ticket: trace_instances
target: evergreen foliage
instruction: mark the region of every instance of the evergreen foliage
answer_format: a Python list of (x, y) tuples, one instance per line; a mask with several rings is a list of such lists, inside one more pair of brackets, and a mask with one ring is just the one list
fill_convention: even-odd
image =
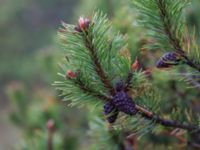
[[(196, 40), (194, 31), (190, 35), (186, 26), (185, 20), (183, 16), (183, 9), (190, 4), (190, 0), (178, 0), (175, 2), (172, 0), (140, 0), (132, 0), (133, 5), (139, 12), (139, 22), (147, 28), (148, 30), (147, 34), (155, 41), (149, 44), (149, 49), (157, 49), (166, 51), (169, 53), (164, 54), (158, 62), (157, 65), (160, 68), (167, 68), (174, 65), (185, 64), (197, 71), (192, 73), (199, 75), (200, 70), (199, 55), (200, 54), (199, 47)], [(188, 80), (186, 76), (186, 81), (192, 81), (190, 76)], [(189, 82), (193, 85), (195, 81), (193, 83)], [(170, 54), (172, 56), (169, 58)], [(195, 84), (194, 88), (197, 85)]]
[[(167, 131), (166, 127), (171, 127), (173, 130), (179, 128), (188, 131), (187, 133), (192, 137), (193, 132), (196, 137), (199, 133), (199, 122), (194, 120), (198, 119), (198, 115), (193, 116), (194, 112), (188, 113), (186, 117), (181, 116), (182, 108), (170, 113), (164, 115), (164, 113), (161, 108), (166, 102), (162, 100), (159, 95), (159, 91), (148, 81), (148, 77), (145, 72), (141, 67), (135, 66), (137, 63), (132, 64), (130, 53), (133, 54), (127, 49), (127, 45), (122, 35), (114, 33), (106, 16), (101, 11), (93, 14), (90, 20), (80, 17), (78, 25), (71, 25), (63, 23), (63, 27), (59, 31), (59, 36), (63, 45), (65, 54), (67, 59), (61, 64), (62, 72), (58, 74), (63, 77), (63, 81), (56, 81), (54, 85), (63, 93), (60, 95), (72, 105), (82, 106), (82, 104), (88, 104), (92, 106), (103, 108), (103, 104), (107, 103), (104, 107), (106, 116), (112, 113), (113, 108), (107, 102), (111, 102), (116, 109), (120, 112), (116, 120), (109, 121), (113, 129), (119, 129), (123, 132), (132, 132), (136, 135), (141, 136), (149, 132), (157, 132), (160, 130)], [(142, 15), (142, 24), (149, 29), (147, 33), (155, 40), (150, 48), (163, 49), (161, 50), (170, 51), (162, 56), (158, 63), (158, 68), (168, 68), (175, 65), (185, 64), (198, 71), (200, 69), (199, 64), (191, 59), (183, 47), (182, 39), (184, 38), (184, 22), (182, 18), (182, 9), (188, 5), (188, 1), (156, 0), (135, 0), (133, 3)], [(125, 102), (125, 96), (121, 99), (116, 101), (116, 96), (120, 97), (118, 88), (116, 86), (119, 82), (123, 82), (122, 91), (129, 97), (131, 102)], [(190, 143), (198, 145), (198, 140), (196, 139)], [(169, 119), (176, 118), (176, 121)], [(135, 110), (135, 113), (129, 113)], [(125, 148), (127, 145), (123, 143)], [(136, 58), (137, 56), (132, 57)]]
[(148, 29), (151, 31), (146, 33), (157, 41), (154, 43), (152, 48), (161, 48), (166, 51), (173, 50), (181, 50), (181, 45), (180, 40), (183, 35), (184, 19), (182, 15), (182, 10), (188, 5), (189, 1), (187, 0), (178, 0), (175, 2), (172, 0), (166, 0), (168, 1), (162, 0), (132, 0), (133, 3), (140, 13), (141, 16), (139, 22)]

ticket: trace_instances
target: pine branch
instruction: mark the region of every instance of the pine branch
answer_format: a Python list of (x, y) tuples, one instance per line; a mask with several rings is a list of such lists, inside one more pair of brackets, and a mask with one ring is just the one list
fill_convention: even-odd
[(174, 49), (174, 47), (180, 51), (181, 44), (179, 43), (179, 39), (176, 37), (178, 36), (182, 37), (183, 18), (181, 16), (181, 11), (187, 4), (187, 0), (179, 0), (175, 1), (171, 0), (132, 0), (132, 1), (134, 5), (140, 13), (141, 17), (139, 21), (143, 27), (144, 25), (148, 30), (149, 28), (149, 32), (146, 33), (148, 36), (153, 37), (156, 42), (156, 43), (151, 44), (151, 48), (156, 49), (161, 49), (165, 50)]
[[(135, 106), (138, 113), (142, 115), (141, 116), (148, 120), (150, 120), (156, 123), (157, 124), (159, 124), (166, 127), (170, 127), (184, 129), (190, 131), (200, 131), (200, 127), (198, 125), (188, 124), (181, 123), (173, 120), (165, 119), (164, 119), (152, 112), (141, 106), (136, 104), (136, 106)], [(106, 101), (110, 101), (113, 100), (107, 97), (106, 100)]]
[(136, 109), (138, 110), (138, 114), (139, 113), (145, 118), (149, 120), (155, 121), (155, 123), (160, 124), (166, 127), (180, 128), (183, 129), (190, 131), (193, 131), (198, 130), (199, 132), (200, 128), (196, 125), (188, 124), (185, 124), (171, 120), (161, 118), (153, 113), (154, 112), (149, 111), (143, 107), (142, 107), (138, 105), (136, 105)]
[(180, 41), (176, 36), (176, 33), (172, 33), (171, 28), (172, 30), (172, 26), (171, 19), (169, 17), (168, 12), (166, 8), (167, 5), (165, 0), (157, 0), (157, 4), (159, 9), (160, 18), (163, 24), (164, 30), (165, 30), (165, 34), (168, 36), (169, 42), (174, 48), (177, 51), (181, 54), (182, 54), (182, 55), (186, 61), (186, 64), (191, 67), (199, 71), (200, 73), (200, 66), (198, 66), (194, 63), (186, 56), (184, 51), (181, 46)]
[[(105, 102), (104, 109), (105, 113), (108, 109), (108, 114), (114, 110), (121, 111), (128, 115), (135, 117), (136, 113), (140, 114), (138, 116), (150, 121), (152, 126), (155, 123), (166, 127), (179, 128), (184, 129), (190, 131), (200, 130), (200, 129), (197, 125), (181, 123), (176, 121), (162, 118), (158, 115), (154, 114), (155, 109), (148, 105), (147, 101), (147, 105), (135, 104), (136, 102), (132, 100), (130, 96), (128, 95), (128, 91), (133, 88), (132, 85), (132, 80), (133, 76), (136, 77), (136, 81), (138, 84), (142, 84), (144, 88), (148, 88), (145, 83), (141, 82), (138, 76), (143, 76), (138, 72), (130, 73), (130, 61), (128, 61), (128, 58), (122, 56), (118, 53), (122, 46), (117, 50), (111, 47), (110, 54), (108, 61), (104, 58), (108, 58), (107, 53), (108, 55), (107, 49), (109, 48), (108, 39), (108, 27), (103, 25), (107, 20), (103, 14), (97, 14), (90, 23), (88, 19), (80, 18), (78, 26), (71, 26), (67, 27), (69, 33), (66, 35), (68, 38), (67, 48), (67, 52), (71, 54), (71, 62), (68, 67), (75, 69), (80, 69), (83, 74), (85, 78), (80, 78), (71, 72), (69, 78), (71, 75), (70, 81), (61, 82), (57, 82), (56, 85), (61, 88), (58, 89), (65, 91), (62, 93), (66, 94), (65, 98), (74, 101), (74, 104), (84, 103), (86, 101), (92, 100), (96, 98)], [(154, 1), (158, 1), (157, 5), (160, 9), (160, 16), (162, 19), (165, 33), (168, 37), (169, 41), (176, 51), (182, 51), (179, 41), (172, 30), (170, 19), (167, 12), (165, 4), (163, 0), (151, 0)], [(121, 79), (126, 81), (125, 85), (119, 83), (119, 88), (115, 84), (115, 89), (112, 83), (114, 79), (110, 77), (114, 74), (117, 80)], [(91, 87), (92, 83), (95, 85), (102, 87), (98, 89), (104, 92), (104, 94), (97, 92)], [(106, 69), (105, 65), (111, 65), (110, 70)], [(114, 41), (112, 47), (114, 47), (117, 45)], [(111, 100), (111, 103), (106, 103)], [(149, 107), (150, 110), (144, 107)], [(104, 39), (103, 37), (99, 35), (104, 35)], [(179, 57), (176, 54), (175, 57)], [(109, 93), (109, 96), (105, 95)], [(86, 83), (90, 82), (90, 84)]]
[(165, 0), (155, 0), (157, 1), (157, 5), (159, 9), (159, 12), (160, 18), (163, 24), (164, 30), (167, 36), (168, 36), (169, 42), (174, 48), (176, 50), (180, 52), (181, 53), (183, 53), (183, 50), (181, 48), (180, 42), (178, 38), (176, 38), (176, 33), (172, 33), (171, 28), (172, 30), (172, 26), (171, 19), (169, 17), (168, 12), (166, 8), (167, 6), (165, 5), (167, 5)]
[(53, 146), (53, 136), (55, 127), (54, 122), (54, 121), (50, 119), (47, 123), (48, 134), (47, 145), (47, 150), (53, 150), (54, 149)]
[[(168, 48), (172, 48), (173, 49), (181, 55), (184, 63), (185, 64), (194, 69), (199, 71), (200, 73), (200, 65), (195, 63), (192, 59), (189, 58), (185, 52), (185, 51), (181, 42), (181, 40), (183, 37), (183, 33), (184, 31), (182, 30), (184, 22), (182, 21), (185, 20), (181, 17), (182, 13), (182, 9), (187, 6), (188, 2), (187, 0), (182, 1), (180, 0), (175, 1), (171, 0), (145, 0), (147, 1), (141, 0), (135, 0), (133, 2), (136, 7), (141, 13), (143, 17), (142, 23), (148, 28), (151, 30), (146, 34), (148, 34), (153, 37), (156, 41), (156, 43), (154, 43), (154, 47), (157, 48), (161, 48), (167, 50)], [(166, 45), (167, 42), (167, 47)]]
[(186, 56), (184, 56), (185, 60), (186, 60), (186, 64), (192, 68), (193, 68), (198, 71), (200, 72), (200, 64), (197, 65)]
[(95, 91), (89, 87), (84, 84), (81, 80), (80, 78), (72, 79), (73, 78), (68, 78), (68, 80), (70, 80), (76, 85), (86, 94), (91, 95), (99, 99), (102, 99), (108, 101), (109, 99), (110, 98), (106, 96)]
[(47, 150), (53, 150), (53, 144), (52, 137), (52, 133), (48, 133), (47, 147)]
[(100, 78), (105, 87), (109, 90), (112, 95), (114, 95), (115, 91), (106, 75), (105, 74), (105, 73), (99, 61), (96, 51), (97, 51), (94, 47), (92, 43), (93, 39), (92, 35), (88, 35), (90, 34), (87, 35), (84, 37), (85, 45), (88, 49), (90, 53), (90, 56), (95, 66), (95, 70), (96, 72)]
[[(154, 113), (139, 105), (136, 105), (136, 109), (139, 114), (141, 114), (141, 116), (148, 120), (152, 120), (151, 121), (166, 127), (180, 128), (183, 129), (190, 131), (199, 131), (200, 129), (197, 125), (188, 124), (180, 123), (176, 121), (166, 119), (162, 119), (162, 118), (154, 114)], [(74, 83), (79, 86), (79, 87), (83, 92), (87, 94), (92, 95), (105, 102), (113, 100), (111, 98), (98, 93), (97, 93), (91, 89), (88, 88), (82, 81), (78, 79), (79, 80), (73, 80)], [(116, 144), (120, 144), (120, 146), (118, 145), (122, 150), (124, 148), (122, 144), (118, 143)], [(71, 78), (70, 80), (72, 80)]]
[[(179, 128), (184, 129), (189, 131), (200, 130), (200, 129), (197, 125), (187, 124), (182, 123), (175, 121), (167, 119), (164, 119), (152, 112), (141, 106), (136, 104), (136, 106), (135, 106), (138, 113), (142, 115), (141, 116), (148, 120), (150, 120), (156, 123), (157, 124), (164, 125), (162, 126), (168, 127)], [(111, 101), (112, 99), (112, 98), (105, 96), (99, 93), (97, 93), (91, 89), (87, 87), (86, 86), (80, 79), (74, 80), (75, 79), (71, 79), (69, 80), (73, 80), (74, 83), (78, 85), (81, 90), (86, 93), (97, 97), (99, 99), (105, 101), (103, 102)], [(132, 75), (130, 74), (129, 74), (130, 76)]]

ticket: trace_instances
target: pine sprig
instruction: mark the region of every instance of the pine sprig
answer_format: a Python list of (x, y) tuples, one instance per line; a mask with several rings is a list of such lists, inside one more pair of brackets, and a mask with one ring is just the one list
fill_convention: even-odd
[[(185, 64), (196, 70), (200, 71), (200, 67), (199, 63), (188, 57), (188, 55), (183, 48), (184, 48), (182, 41), (182, 40), (184, 36), (184, 20), (182, 16), (182, 10), (189, 4), (189, 0), (178, 0), (175, 2), (172, 0), (135, 0), (137, 1), (133, 1), (134, 6), (136, 6), (142, 17), (142, 23), (150, 30), (146, 33), (149, 34), (155, 41), (155, 43), (153, 43), (153, 48), (151, 45), (151, 48), (161, 49), (167, 51), (174, 51), (179, 54), (182, 58), (182, 63), (177, 63), (180, 64)], [(164, 68), (172, 66), (170, 64), (169, 66), (166, 58), (166, 62), (159, 62), (159, 67), (163, 67)], [(178, 60), (174, 59), (175, 62)], [(176, 63), (174, 64), (177, 65)]]
[(140, 24), (145, 26), (150, 31), (146, 33), (157, 41), (156, 42), (151, 48), (158, 48), (164, 50), (169, 50), (174, 49), (178, 51), (182, 51), (181, 46), (181, 44), (179, 38), (182, 37), (182, 33), (184, 22), (184, 20), (182, 16), (182, 9), (186, 7), (188, 4), (188, 0), (179, 0), (175, 1), (171, 0), (135, 0), (131, 2), (133, 2), (133, 6), (135, 6), (140, 13), (139, 14), (141, 15)]
[(114, 90), (108, 78), (107, 77), (107, 76), (104, 71), (101, 64), (100, 65), (99, 57), (96, 52), (97, 51), (94, 46), (92, 42), (94, 41), (92, 35), (87, 35), (89, 36), (84, 39), (85, 41), (85, 46), (86, 46), (90, 53), (91, 54), (89, 54), (92, 61), (94, 65), (95, 69), (96, 72), (100, 79), (104, 85), (110, 92), (112, 94), (114, 94)]
[[(61, 65), (63, 72), (62, 74), (64, 81), (54, 82), (58, 89), (62, 91), (62, 96), (67, 100), (71, 100), (70, 104), (79, 106), (86, 103), (95, 104), (100, 102), (106, 105), (108, 101), (112, 104), (108, 107), (113, 106), (119, 113), (119, 111), (134, 118), (137, 114), (143, 119), (147, 121), (146, 127), (148, 132), (151, 126), (152, 128), (156, 123), (167, 127), (180, 128), (190, 131), (199, 129), (197, 125), (188, 124), (177, 122), (172, 120), (164, 119), (154, 113), (159, 111), (157, 106), (160, 105), (159, 97), (157, 97), (153, 94), (147, 92), (148, 83), (143, 72), (138, 70), (138, 63), (131, 65), (131, 62), (123, 41), (121, 36), (116, 36), (110, 32), (108, 21), (105, 16), (100, 12), (94, 14), (91, 20), (80, 18), (78, 25), (74, 26), (64, 24), (64, 29), (61, 29), (60, 36), (65, 39), (64, 46), (68, 60), (64, 65)], [(148, 100), (152, 100), (150, 103), (144, 103)], [(139, 104), (139, 99), (144, 102)], [(136, 90), (138, 94), (133, 94)]]
[[(179, 7), (180, 2), (176, 2), (168, 1), (168, 4), (166, 1), (162, 0), (157, 0), (157, 2), (156, 2), (159, 9), (159, 12), (160, 18), (163, 24), (163, 28), (165, 32), (165, 33), (168, 37), (169, 42), (173, 47), (176, 50), (182, 52), (180, 42), (178, 38), (176, 36), (177, 30), (178, 30), (182, 29), (179, 27), (178, 29), (176, 25), (180, 24), (181, 23), (175, 22), (176, 23), (172, 24), (172, 18), (176, 19), (177, 18), (173, 16), (179, 14), (183, 13), (182, 12), (178, 12)], [(171, 14), (171, 17), (169, 11), (172, 10), (174, 10), (176, 13)], [(177, 17), (180, 18), (180, 17), (181, 16)], [(174, 4), (176, 5), (171, 5)], [(176, 7), (177, 5), (178, 7)], [(170, 11), (172, 12), (174, 11)]]

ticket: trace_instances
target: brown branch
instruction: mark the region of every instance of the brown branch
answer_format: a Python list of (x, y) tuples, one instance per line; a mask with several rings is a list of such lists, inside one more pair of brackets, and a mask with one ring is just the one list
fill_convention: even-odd
[(84, 38), (85, 38), (85, 45), (89, 51), (90, 53), (91, 58), (95, 66), (95, 70), (97, 74), (100, 78), (105, 87), (110, 91), (111, 95), (114, 95), (115, 93), (115, 91), (109, 80), (106, 75), (100, 63), (96, 52), (97, 50), (95, 49), (93, 44), (92, 43), (93, 38), (87, 34)]
[(51, 118), (47, 123), (47, 127), (48, 131), (47, 134), (47, 148), (46, 146), (47, 150), (53, 150), (53, 136), (55, 128), (54, 123), (54, 122)]
[(70, 80), (74, 82), (74, 84), (75, 84), (85, 93), (93, 96), (98, 98), (99, 99), (105, 100), (106, 101), (110, 100), (110, 98), (104, 95), (99, 93), (88, 87), (79, 79), (81, 78), (74, 78), (76, 79), (68, 78)]
[(199, 128), (197, 125), (190, 124), (186, 124), (175, 121), (174, 120), (164, 119), (156, 115), (152, 112), (148, 110), (141, 106), (137, 105), (136, 104), (136, 108), (138, 112), (139, 113), (145, 118), (149, 120), (155, 121), (155, 123), (163, 125), (163, 126), (177, 128), (184, 129), (190, 131), (196, 130), (200, 130), (200, 126)]
[(192, 68), (193, 68), (200, 72), (200, 64), (198, 65), (197, 65), (190, 60), (187, 56), (184, 56), (185, 60), (186, 60), (186, 64)]
[(47, 146), (47, 150), (53, 150), (53, 143), (52, 139), (53, 137), (53, 133), (52, 132), (48, 132)]
[[(182, 123), (172, 120), (168, 119), (164, 119), (157, 115), (156, 115), (152, 112), (141, 106), (136, 104), (135, 106), (138, 113), (142, 115), (141, 116), (147, 119), (147, 120), (151, 120), (158, 124), (162, 125), (166, 127), (170, 127), (184, 129), (190, 131), (200, 131), (200, 127), (198, 125), (188, 124)], [(107, 99), (109, 99), (108, 97)]]

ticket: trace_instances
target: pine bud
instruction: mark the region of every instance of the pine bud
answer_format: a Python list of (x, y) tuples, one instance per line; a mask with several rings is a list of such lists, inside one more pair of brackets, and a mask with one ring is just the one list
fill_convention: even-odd
[(107, 102), (104, 106), (104, 115), (106, 115), (106, 118), (109, 123), (114, 123), (117, 118), (119, 112), (118, 111), (115, 107), (111, 102)]
[(68, 70), (66, 74), (66, 77), (75, 78), (76, 78), (76, 75), (73, 71), (69, 70)]
[(86, 18), (80, 17), (79, 22), (78, 20), (78, 24), (75, 28), (76, 31), (79, 32), (85, 31), (89, 28), (90, 22), (90, 20)]
[(49, 131), (53, 131), (54, 130), (55, 122), (51, 119), (49, 120), (48, 120), (47, 124), (47, 128)]
[(157, 62), (157, 66), (156, 64), (157, 68), (168, 68), (174, 65), (178, 65), (181, 59), (181, 55), (175, 52), (167, 52), (169, 53), (165, 53)]
[(80, 17), (79, 20), (79, 24), (80, 28), (84, 29), (85, 27), (85, 19), (82, 17)]
[(136, 59), (134, 63), (133, 63), (131, 67), (133, 71), (137, 70), (139, 67), (139, 62), (137, 58)]

